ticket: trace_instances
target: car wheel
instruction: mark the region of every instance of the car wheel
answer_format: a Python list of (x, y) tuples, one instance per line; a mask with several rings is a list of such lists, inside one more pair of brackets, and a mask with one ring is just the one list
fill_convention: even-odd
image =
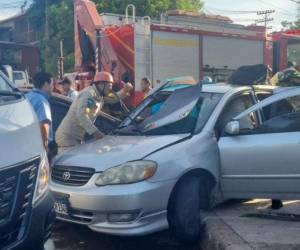
[(201, 208), (207, 208), (209, 202), (209, 198), (210, 190), (207, 180), (196, 175), (183, 177), (176, 185), (174, 190), (171, 196), (170, 201), (168, 207), (168, 214), (167, 214), (169, 226), (171, 232), (178, 240), (191, 243), (195, 242), (199, 240), (204, 230), (204, 224), (201, 218), (200, 212)]

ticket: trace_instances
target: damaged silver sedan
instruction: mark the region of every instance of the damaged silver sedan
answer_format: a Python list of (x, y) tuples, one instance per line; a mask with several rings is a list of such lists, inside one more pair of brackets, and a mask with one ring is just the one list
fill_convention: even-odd
[(120, 235), (142, 235), (168, 228), (181, 240), (195, 241), (201, 233), (201, 209), (206, 209), (227, 198), (270, 198), (275, 199), (300, 198), (297, 188), (300, 183), (299, 153), (300, 119), (299, 104), (296, 100), (300, 93), (299, 89), (279, 91), (277, 87), (263, 86), (236, 86), (217, 84), (200, 86), (183, 78), (170, 80), (157, 89), (124, 120), (112, 135), (107, 135), (104, 139), (84, 144), (60, 155), (53, 161), (51, 187), (56, 199), (56, 209), (59, 219), (87, 225), (91, 229), (99, 232)]

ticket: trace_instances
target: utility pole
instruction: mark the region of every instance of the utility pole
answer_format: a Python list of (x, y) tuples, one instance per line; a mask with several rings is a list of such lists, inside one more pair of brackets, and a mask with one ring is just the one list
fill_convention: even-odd
[(45, 37), (48, 41), (49, 37), (49, 24), (48, 17), (49, 19), (48, 14), (48, 0), (45, 0)]
[(270, 29), (273, 27), (269, 26), (268, 27), (268, 23), (273, 21), (274, 19), (275, 18), (270, 18), (270, 14), (275, 13), (275, 10), (266, 10), (262, 11), (258, 11), (257, 14), (257, 15), (262, 16), (264, 17), (261, 19), (254, 20), (256, 24), (261, 23), (263, 23), (266, 29)]
[[(45, 0), (45, 36), (44, 41), (46, 41), (45, 44), (45, 59), (46, 61), (49, 56), (49, 47), (47, 43), (49, 42), (49, 30), (48, 13), (48, 0)], [(48, 70), (47, 67), (46, 65), (46, 70)]]
[(58, 65), (57, 63), (58, 69), (58, 78), (61, 79), (63, 78), (64, 72), (64, 61), (63, 46), (63, 40), (60, 40), (60, 51), (59, 55), (60, 53), (58, 60)]
[(95, 57), (95, 63), (96, 71), (99, 72), (101, 71), (101, 40), (100, 42), (101, 36), (101, 30), (97, 29), (96, 32), (96, 40)]

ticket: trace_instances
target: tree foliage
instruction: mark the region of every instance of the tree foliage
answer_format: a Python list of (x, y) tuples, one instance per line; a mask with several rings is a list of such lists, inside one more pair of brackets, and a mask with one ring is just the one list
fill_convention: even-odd
[[(59, 46), (60, 40), (64, 41), (65, 71), (73, 71), (74, 65), (74, 20), (73, 0), (34, 0), (28, 12), (28, 13), (32, 27), (38, 32), (40, 42), (39, 43), (41, 57), (42, 69), (47, 71), (55, 75), (57, 74), (57, 60), (59, 56)], [(46, 35), (46, 10), (47, 10), (49, 33), (48, 38)]]
[(296, 29), (300, 29), (300, 20), (295, 22), (290, 26), (290, 29), (295, 30)]
[(201, 9), (203, 5), (203, 0), (95, 0), (97, 7), (100, 12), (107, 12), (119, 14), (125, 14), (125, 9), (128, 4), (133, 4), (136, 6), (137, 16), (144, 16), (159, 17), (161, 13), (162, 13), (168, 10), (172, 10), (179, 9), (183, 10), (196, 11)]
[[(42, 68), (54, 74), (57, 74), (57, 60), (59, 56), (59, 43), (62, 38), (64, 42), (64, 57), (65, 71), (69, 72), (74, 70), (74, 17), (73, 0), (34, 0), (28, 12), (31, 22), (32, 27), (38, 32), (40, 40), (40, 45)], [(133, 3), (136, 7), (136, 15), (141, 16), (159, 17), (161, 13), (170, 10), (178, 9), (195, 11), (201, 9), (203, 5), (203, 0), (94, 0), (99, 12), (106, 12), (118, 14), (124, 14), (126, 6)], [(47, 9), (49, 28), (49, 37), (45, 36), (46, 11)]]

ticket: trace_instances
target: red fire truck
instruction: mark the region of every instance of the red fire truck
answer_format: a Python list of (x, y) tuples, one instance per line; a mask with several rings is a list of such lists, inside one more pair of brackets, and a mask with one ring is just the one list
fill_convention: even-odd
[(75, 13), (75, 69), (79, 74), (81, 89), (88, 84), (92, 78), (85, 78), (84, 75), (93, 76), (82, 72), (88, 72), (93, 64), (97, 70), (105, 70), (111, 72), (117, 82), (132, 82), (135, 87), (135, 92), (130, 102), (133, 106), (141, 97), (141, 91), (140, 80), (144, 77), (148, 77), (154, 86), (158, 84), (165, 79), (185, 75), (193, 76), (197, 81), (205, 76), (210, 76), (217, 81), (225, 81), (230, 74), (239, 67), (243, 65), (264, 64), (268, 65), (276, 71), (286, 68), (288, 61), (293, 59), (300, 48), (300, 31), (294, 31), (277, 33), (272, 36), (267, 34), (265, 28), (260, 26), (246, 26), (235, 24), (227, 17), (192, 13), (184, 11), (170, 11), (161, 15), (160, 20), (153, 20), (149, 17), (136, 17), (134, 5), (127, 6), (125, 15), (120, 15), (105, 13), (99, 14), (94, 3), (89, 0), (74, 0)]

